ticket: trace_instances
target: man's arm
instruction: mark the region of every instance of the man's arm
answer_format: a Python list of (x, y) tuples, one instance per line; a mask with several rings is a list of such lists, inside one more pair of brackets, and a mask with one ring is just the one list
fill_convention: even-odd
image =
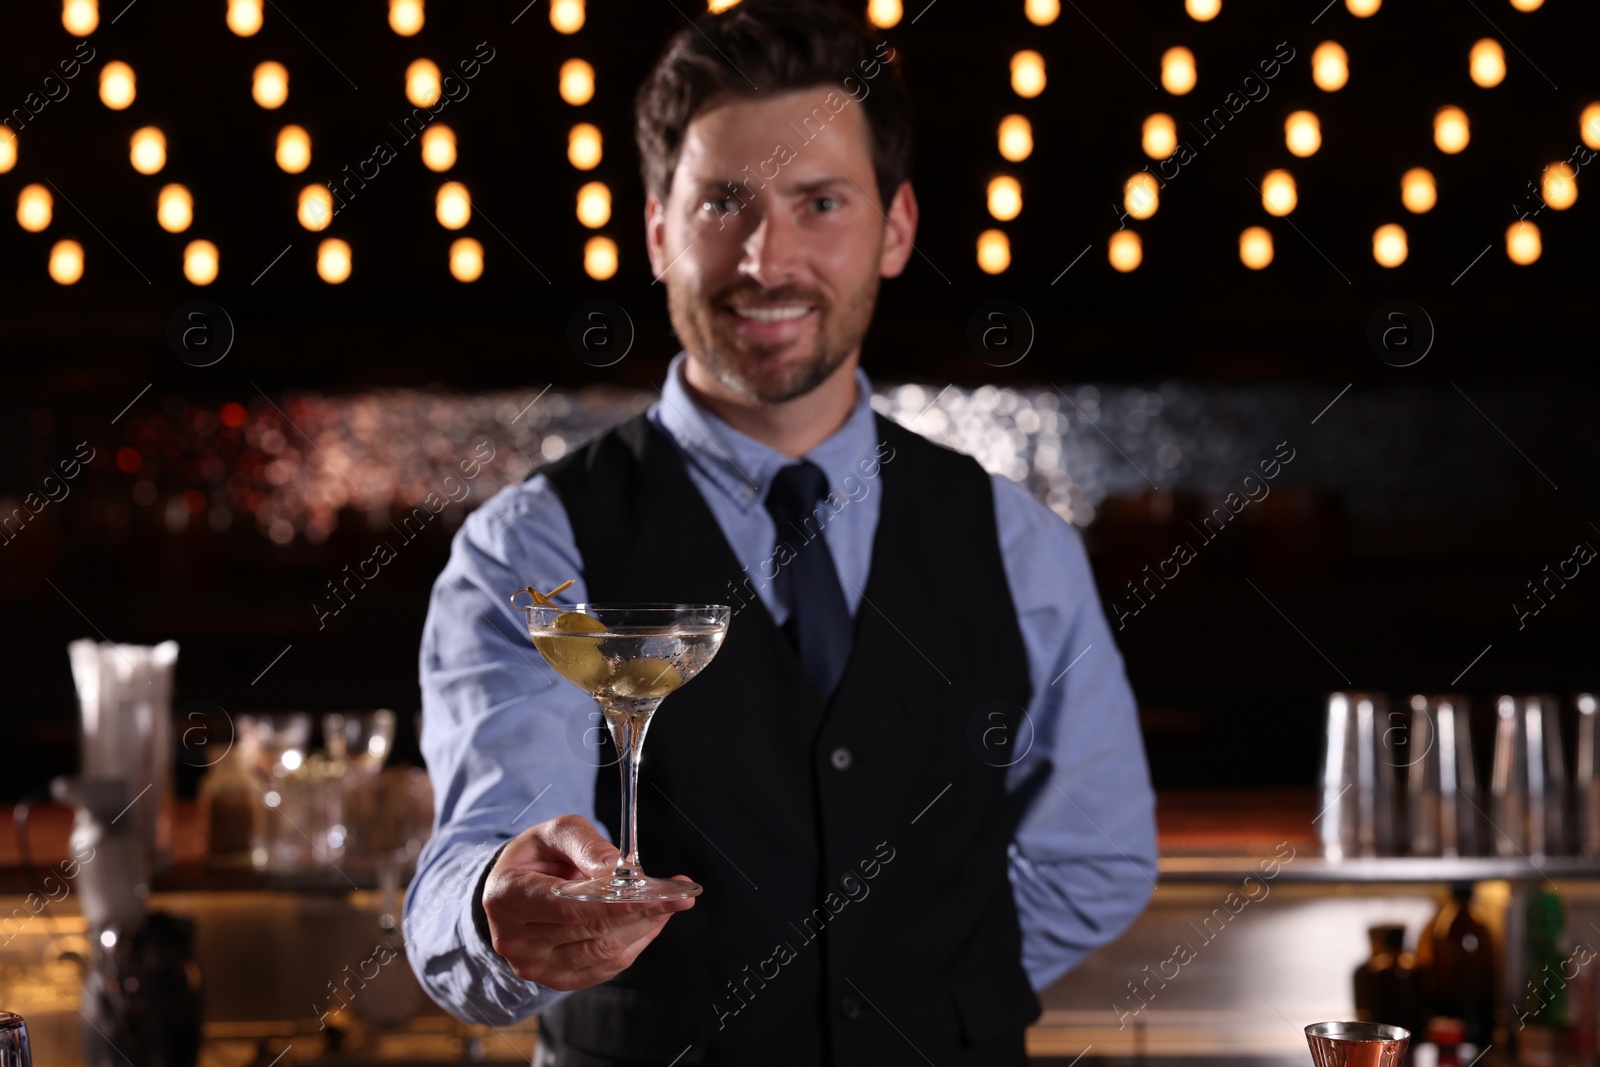
[(1028, 656), (1033, 694), (1017, 744), (1031, 746), (1008, 770), (1007, 784), (1020, 809), (1020, 821), (1010, 852), (1010, 873), (1024, 939), (1023, 962), (1035, 989), (1043, 989), (1077, 964), (1089, 951), (1120, 936), (1144, 908), (1157, 878), (1154, 800), (1134, 699), (1100, 602), (1079, 533), (1009, 478), (993, 477), (1002, 555)]

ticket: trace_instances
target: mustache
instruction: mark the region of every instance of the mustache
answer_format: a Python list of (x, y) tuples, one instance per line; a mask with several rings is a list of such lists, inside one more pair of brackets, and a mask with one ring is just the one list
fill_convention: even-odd
[(789, 288), (769, 289), (755, 289), (741, 288), (720, 294), (712, 302), (719, 306), (758, 303), (793, 303), (821, 307), (826, 307), (826, 302), (820, 294)]

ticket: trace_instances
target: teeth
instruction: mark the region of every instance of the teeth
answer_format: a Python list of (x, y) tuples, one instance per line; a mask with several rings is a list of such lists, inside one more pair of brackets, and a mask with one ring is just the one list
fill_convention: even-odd
[(732, 309), (740, 316), (764, 323), (792, 320), (807, 314), (811, 309), (805, 306), (790, 306), (786, 307), (760, 307), (738, 308)]

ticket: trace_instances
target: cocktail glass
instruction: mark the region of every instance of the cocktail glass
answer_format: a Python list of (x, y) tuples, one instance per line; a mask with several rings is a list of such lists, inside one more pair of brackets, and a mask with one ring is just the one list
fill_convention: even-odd
[(1404, 1063), (1411, 1034), (1408, 1030), (1395, 1026), (1375, 1023), (1334, 1021), (1308, 1025), (1305, 1030), (1314, 1062), (1318, 1067), (1401, 1067)]
[(663, 901), (700, 895), (702, 887), (694, 882), (653, 878), (643, 874), (638, 857), (637, 808), (638, 761), (650, 719), (665, 697), (701, 671), (717, 653), (727, 632), (732, 609), (722, 605), (649, 604), (580, 604), (570, 609), (537, 603), (524, 607), (530, 636), (536, 648), (555, 671), (592, 697), (599, 704), (621, 759), (620, 858), (611, 876), (562, 882), (554, 888), (556, 895), (569, 899), (609, 902)]

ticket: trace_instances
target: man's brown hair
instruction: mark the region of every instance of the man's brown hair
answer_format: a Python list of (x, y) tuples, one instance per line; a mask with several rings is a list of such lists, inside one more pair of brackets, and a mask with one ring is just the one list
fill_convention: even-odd
[(689, 122), (708, 99), (722, 92), (751, 98), (812, 87), (831, 86), (848, 107), (857, 103), (866, 109), (878, 195), (884, 207), (911, 172), (911, 106), (896, 60), (898, 54), (858, 17), (824, 0), (744, 0), (724, 12), (703, 15), (674, 35), (636, 96), (635, 130), (645, 191), (666, 202)]

